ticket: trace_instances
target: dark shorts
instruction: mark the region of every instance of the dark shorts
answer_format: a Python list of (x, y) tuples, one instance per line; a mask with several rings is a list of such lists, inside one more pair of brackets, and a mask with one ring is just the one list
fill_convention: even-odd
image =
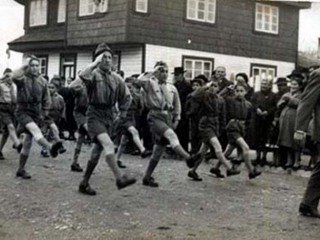
[(10, 104), (0, 104), (0, 118), (1, 122), (5, 125), (7, 125), (14, 122), (14, 106)]
[(167, 113), (158, 112), (154, 112), (150, 111), (148, 115), (148, 123), (156, 144), (166, 146), (168, 143), (167, 139), (164, 138), (164, 134), (168, 129), (172, 129), (172, 119), (171, 114)]
[(88, 110), (87, 115), (88, 133), (90, 138), (96, 143), (98, 143), (97, 139), (95, 138), (102, 133), (106, 133), (111, 137), (113, 125), (113, 113), (112, 109), (104, 110), (106, 109), (98, 109), (92, 106), (89, 106)]
[(204, 143), (209, 143), (211, 139), (218, 136), (219, 128), (219, 121), (218, 117), (213, 117), (205, 116), (201, 118), (199, 122), (199, 131), (201, 138)]
[(86, 114), (85, 112), (74, 112), (74, 118), (76, 122), (79, 134), (84, 135), (88, 135), (88, 133), (85, 127), (83, 126), (87, 123), (87, 119)]
[(42, 124), (41, 117), (42, 114), (39, 112), (25, 109), (25, 110), (18, 109), (16, 112), (16, 117), (18, 124), (18, 126), (17, 131), (18, 135), (22, 133), (28, 133), (30, 134), (28, 130), (24, 127), (29, 123), (34, 122), (40, 129)]
[(236, 142), (240, 137), (244, 138), (245, 134), (245, 123), (244, 121), (234, 120), (230, 120), (226, 128), (228, 140), (228, 143), (231, 145), (236, 146)]
[(87, 119), (86, 114), (85, 112), (75, 112), (73, 113), (74, 117), (74, 118), (76, 122), (78, 130), (82, 125), (84, 125), (86, 122), (87, 124)]

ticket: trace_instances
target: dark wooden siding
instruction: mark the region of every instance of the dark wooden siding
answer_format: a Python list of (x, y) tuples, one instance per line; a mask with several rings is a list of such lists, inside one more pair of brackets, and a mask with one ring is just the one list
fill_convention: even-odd
[[(149, 14), (144, 15), (135, 13), (133, 8), (135, 0), (130, 0), (133, 2), (129, 6), (131, 8), (129, 19), (128, 40), (135, 42), (145, 42), (145, 43), (175, 47), (233, 55), (257, 58), (280, 60), (284, 61), (295, 62), (298, 43), (299, 9), (295, 7), (279, 3), (271, 3), (279, 7), (279, 35), (261, 34), (254, 32), (255, 1), (251, 0), (217, 0), (216, 16), (216, 20), (215, 24), (207, 24), (186, 20), (186, 4), (187, 0), (173, 0), (169, 1), (149, 0)], [(188, 39), (192, 41), (188, 45)]]
[(96, 17), (93, 16), (89, 17), (79, 17), (78, 10), (79, 4), (79, 0), (69, 0), (68, 17), (68, 45), (78, 46), (85, 45), (95, 45), (101, 42), (105, 41), (109, 43), (115, 43), (124, 42), (125, 38), (127, 17), (128, 10), (127, 5), (127, 0), (109, 0), (108, 10), (107, 13), (101, 15)]
[(58, 24), (57, 21), (57, 15), (58, 1), (56, 0), (49, 0), (48, 3), (47, 21), (47, 25), (43, 26), (29, 27), (29, 9), (30, 5), (28, 0), (28, 2), (25, 6), (25, 35), (27, 36), (26, 41), (49, 41), (62, 40), (64, 39), (65, 31), (65, 24), (63, 23)]

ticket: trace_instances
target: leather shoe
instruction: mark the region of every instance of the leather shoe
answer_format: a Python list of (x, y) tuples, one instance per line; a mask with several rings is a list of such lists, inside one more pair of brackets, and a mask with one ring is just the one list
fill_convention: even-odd
[(144, 150), (141, 154), (141, 158), (146, 158), (152, 155), (152, 151), (145, 150), (145, 152)]
[(144, 178), (143, 181), (142, 180), (144, 186), (155, 187), (159, 187), (159, 185), (155, 180), (153, 177), (151, 177), (148, 179)]
[(259, 176), (260, 174), (261, 176), (261, 172), (260, 172), (256, 169), (254, 169), (252, 173), (251, 171), (249, 174), (249, 179), (253, 179)]
[(91, 188), (89, 184), (86, 184), (80, 183), (79, 188), (79, 192), (80, 192), (87, 195), (92, 195), (90, 196), (96, 195), (96, 191), (95, 190)]
[(23, 179), (31, 179), (31, 176), (24, 170), (20, 170), (22, 171), (17, 171), (16, 173), (16, 177), (21, 177)]
[(194, 171), (189, 171), (188, 173), (188, 177), (192, 178), (194, 181), (202, 181), (202, 178)]
[(70, 168), (71, 168), (71, 171), (78, 172), (83, 172), (83, 170), (77, 162), (76, 164), (72, 164)]
[(123, 161), (118, 160), (117, 163), (118, 167), (121, 168), (126, 168), (126, 166), (121, 162)]
[(224, 178), (225, 176), (221, 173), (220, 169), (216, 168), (211, 168), (210, 171), (210, 173), (214, 174), (214, 176), (215, 174), (217, 178)]
[(305, 204), (301, 203), (299, 207), (299, 213), (304, 216), (309, 217), (320, 218), (320, 213), (316, 210), (312, 209), (312, 208)]
[(50, 155), (54, 158), (58, 156), (59, 150), (63, 147), (62, 142), (55, 142), (57, 143), (53, 144), (50, 150)]
[(125, 175), (120, 179), (117, 179), (116, 181), (116, 185), (118, 189), (119, 190), (120, 190), (136, 183), (136, 179), (135, 178), (131, 178)]

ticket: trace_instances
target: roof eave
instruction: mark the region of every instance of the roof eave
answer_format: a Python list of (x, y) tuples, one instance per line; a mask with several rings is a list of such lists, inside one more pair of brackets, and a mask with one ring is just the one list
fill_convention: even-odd
[(24, 0), (13, 0), (20, 4), (25, 5), (26, 1)]

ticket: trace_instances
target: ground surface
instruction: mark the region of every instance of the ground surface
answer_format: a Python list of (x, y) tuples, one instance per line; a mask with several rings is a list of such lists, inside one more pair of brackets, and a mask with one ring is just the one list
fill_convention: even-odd
[[(141, 186), (142, 174), (146, 167), (148, 161), (125, 154), (123, 161), (129, 166), (128, 171), (138, 178), (137, 185), (120, 191), (116, 189), (112, 175), (105, 162), (101, 158), (92, 180), (92, 185), (99, 193), (94, 197), (80, 195), (77, 190), (82, 174), (69, 172), (72, 150), (54, 160), (41, 158), (39, 152), (39, 148), (35, 145), (28, 164), (28, 170), (32, 175), (32, 180), (22, 180), (15, 178), (15, 170), (18, 164), (16, 152), (7, 143), (7, 147), (3, 152), (8, 160), (0, 161), (0, 240), (44, 239), (48, 240), (99, 239), (232, 239), (295, 239), (299, 240), (320, 239), (320, 220), (298, 216), (297, 209), (309, 174), (303, 171), (289, 175), (280, 170), (264, 169), (264, 174), (256, 180), (249, 181), (245, 169), (240, 175), (223, 180), (216, 179), (208, 174), (209, 165), (203, 164), (198, 172), (205, 178), (203, 182), (193, 182), (186, 178), (187, 168), (182, 161), (162, 160), (155, 175), (161, 186), (157, 189)], [(85, 166), (89, 155), (89, 147), (86, 146), (81, 157), (80, 165)], [(66, 146), (72, 149), (73, 143), (66, 142)]]

